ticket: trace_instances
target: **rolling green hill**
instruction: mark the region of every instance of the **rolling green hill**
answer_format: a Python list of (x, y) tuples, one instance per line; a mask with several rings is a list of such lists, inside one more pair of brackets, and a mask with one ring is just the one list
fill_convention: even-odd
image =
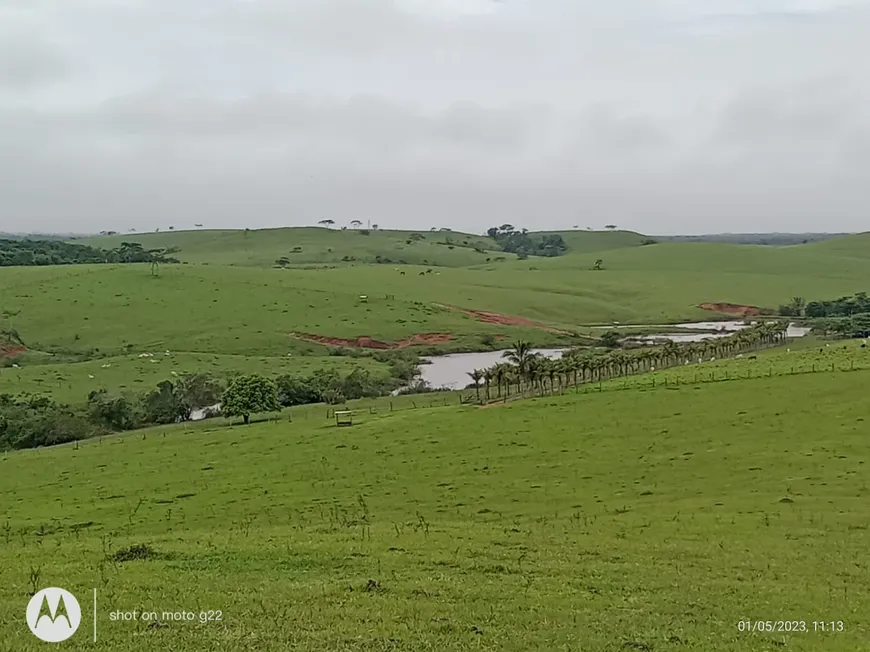
[(812, 244), (807, 247), (819, 251), (823, 251), (827, 254), (842, 256), (852, 258), (859, 258), (863, 259), (870, 258), (870, 233), (862, 233), (846, 237), (835, 238)]
[(291, 266), (339, 264), (374, 264), (378, 258), (387, 259), (394, 264), (410, 264), (440, 266), (465, 266), (479, 264), (501, 254), (499, 246), (489, 238), (454, 232), (343, 230), (310, 227), (251, 230), (209, 230), (103, 236), (85, 239), (80, 242), (103, 248), (114, 248), (124, 241), (140, 242), (146, 248), (179, 247), (178, 258), (186, 262), (247, 266), (273, 266), (278, 259), (286, 256)]
[(534, 232), (534, 235), (542, 235), (557, 234), (561, 236), (567, 245), (569, 253), (587, 253), (639, 246), (651, 239), (650, 237), (639, 233), (628, 231), (601, 231), (572, 230), (568, 231), (552, 231)]
[[(498, 244), (488, 237), (449, 231), (402, 231), (338, 230), (322, 228), (282, 228), (255, 230), (210, 230), (99, 236), (76, 241), (100, 248), (115, 248), (125, 241), (139, 242), (146, 248), (177, 247), (180, 251), (176, 256), (185, 262), (248, 266), (273, 266), (280, 257), (287, 258), (290, 266), (373, 264), (379, 259), (391, 264), (404, 264), (457, 267), (485, 264), (498, 258), (513, 259), (514, 255), (503, 252)], [(570, 253), (582, 253), (636, 246), (645, 240), (645, 236), (630, 232), (544, 232), (536, 235), (557, 233), (563, 237)]]
[[(102, 354), (120, 355), (128, 349), (251, 355), (283, 355), (290, 351), (324, 354), (324, 347), (291, 338), (292, 333), (351, 339), (364, 336), (391, 342), (426, 333), (450, 333), (465, 349), (485, 336), (523, 337), (544, 344), (559, 339), (530, 323), (490, 323), (448, 307), (523, 318), (566, 331), (582, 331), (584, 326), (612, 322), (654, 324), (717, 316), (697, 307), (703, 303), (732, 303), (774, 308), (794, 296), (825, 299), (868, 289), (870, 258), (850, 257), (829, 250), (828, 243), (782, 248), (702, 243), (667, 243), (548, 258), (508, 261), (469, 268), (435, 268), (383, 265), (342, 266), (334, 269), (279, 269), (209, 264), (165, 265), (154, 278), (146, 265), (9, 268), (0, 272), (0, 294), (7, 321), (31, 348), (46, 350), (98, 350)], [(597, 258), (604, 260), (604, 270), (591, 270)]]

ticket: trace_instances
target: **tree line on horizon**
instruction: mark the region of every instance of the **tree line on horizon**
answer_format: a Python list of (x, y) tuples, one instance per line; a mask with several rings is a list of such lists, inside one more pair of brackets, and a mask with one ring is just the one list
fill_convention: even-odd
[(55, 240), (0, 239), (0, 266), (36, 266), (59, 265), (147, 263), (151, 265), (180, 262), (171, 255), (178, 252), (178, 248), (145, 249), (139, 242), (122, 242), (119, 247), (107, 250), (86, 245)]

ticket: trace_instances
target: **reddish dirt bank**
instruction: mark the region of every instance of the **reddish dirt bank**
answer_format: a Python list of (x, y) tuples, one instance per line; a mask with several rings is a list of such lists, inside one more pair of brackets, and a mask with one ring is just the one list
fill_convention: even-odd
[(521, 317), (509, 316), (491, 312), (474, 310), (469, 310), (447, 305), (435, 304), (440, 307), (465, 314), (479, 321), (486, 323), (511, 326), (518, 326), (532, 328), (546, 331), (557, 334), (570, 335), (570, 332), (559, 329), (549, 326)]
[(751, 306), (727, 303), (702, 303), (699, 307), (703, 309), (740, 317), (761, 315), (766, 311), (762, 308)]
[(0, 345), (0, 358), (6, 357), (9, 358), (16, 356), (25, 352), (27, 348), (19, 346), (14, 345)]
[(385, 350), (404, 348), (416, 344), (426, 344), (430, 345), (444, 343), (452, 340), (452, 335), (448, 333), (416, 334), (409, 338), (393, 342), (378, 341), (367, 336), (360, 336), (354, 339), (337, 338), (301, 333), (292, 333), (291, 336), (298, 339), (315, 342), (331, 346), (365, 348)]

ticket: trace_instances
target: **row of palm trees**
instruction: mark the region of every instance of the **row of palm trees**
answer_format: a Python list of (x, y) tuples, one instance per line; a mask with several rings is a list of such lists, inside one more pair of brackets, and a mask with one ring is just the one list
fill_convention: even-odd
[(584, 348), (572, 349), (564, 353), (562, 359), (550, 359), (535, 353), (527, 342), (519, 341), (503, 354), (505, 361), (484, 369), (477, 369), (468, 373), (476, 392), (478, 402), (490, 401), (493, 397), (504, 400), (511, 395), (555, 393), (568, 387), (666, 368), (741, 354), (745, 352), (778, 344), (786, 339), (787, 323), (760, 323), (726, 336), (688, 343), (665, 342), (662, 346), (615, 350), (604, 353), (599, 350)]

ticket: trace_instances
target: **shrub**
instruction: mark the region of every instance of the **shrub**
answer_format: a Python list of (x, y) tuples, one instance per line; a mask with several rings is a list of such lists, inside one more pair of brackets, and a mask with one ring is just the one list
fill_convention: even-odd
[(98, 429), (87, 420), (86, 416), (78, 413), (68, 406), (56, 403), (48, 397), (35, 395), (26, 395), (14, 396), (6, 394), (0, 396), (0, 449), (22, 449), (53, 445), (84, 439), (97, 433)]

